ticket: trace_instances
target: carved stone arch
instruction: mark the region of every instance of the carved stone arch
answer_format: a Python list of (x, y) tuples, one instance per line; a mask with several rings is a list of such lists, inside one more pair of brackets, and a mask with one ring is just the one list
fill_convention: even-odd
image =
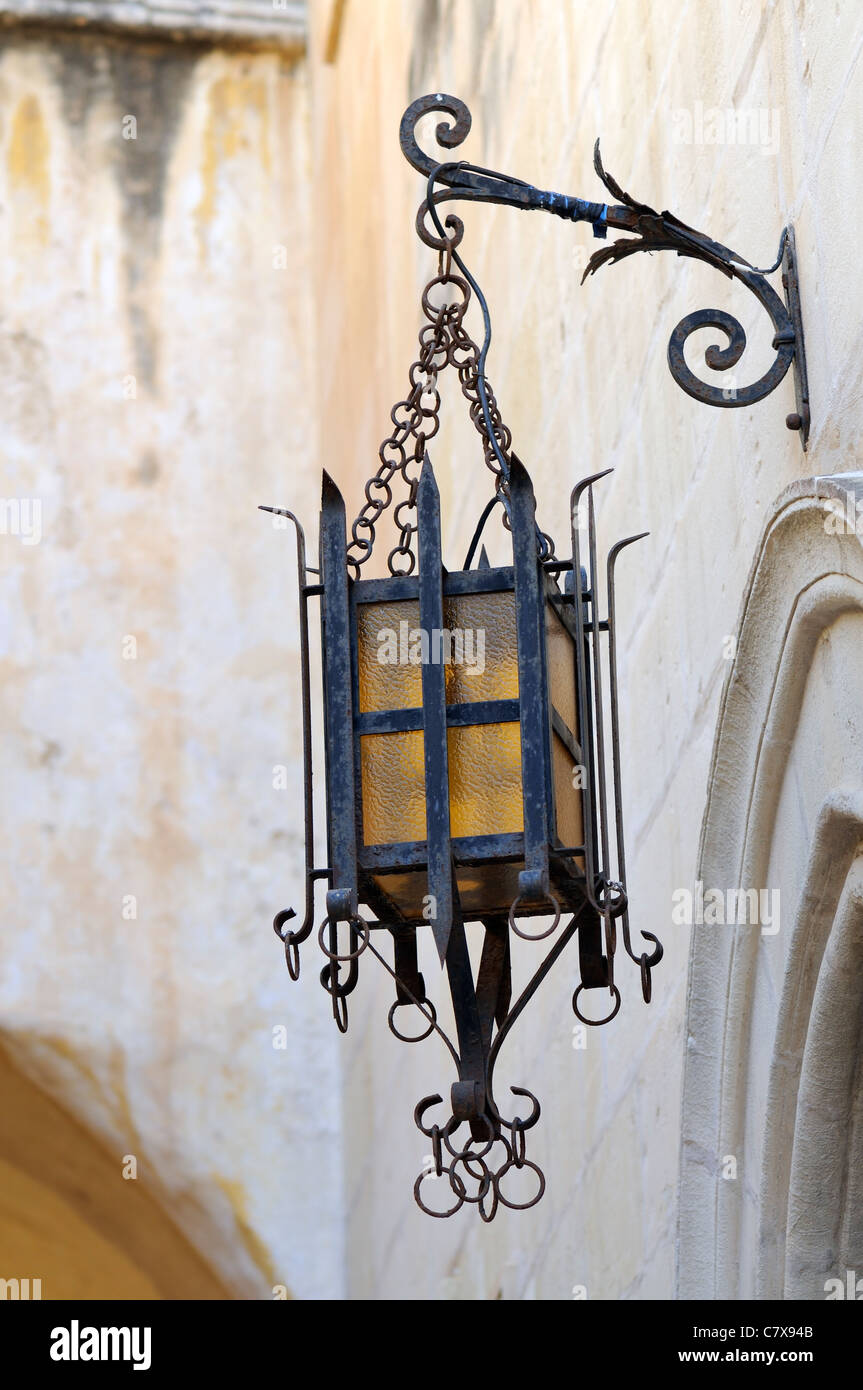
[[(110, 1150), (83, 1121), (37, 1085), (19, 1066), (6, 1033), (0, 1035), (0, 1299), (87, 1300), (219, 1300), (269, 1296), (268, 1280), (254, 1284), (239, 1271), (233, 1287), (173, 1221), (151, 1183), (145, 1153), (133, 1156)], [(211, 1233), (209, 1253), (219, 1255), (220, 1232), (201, 1220), (197, 1229)]]
[(848, 474), (796, 483), (781, 496), (768, 522), (747, 584), (734, 662), (723, 693), (710, 773), (697, 876), (705, 889), (778, 889), (778, 923), (693, 927), (687, 1012), (678, 1241), (678, 1295), (686, 1299), (824, 1298), (826, 1282), (863, 1267), (863, 898), (863, 474)]

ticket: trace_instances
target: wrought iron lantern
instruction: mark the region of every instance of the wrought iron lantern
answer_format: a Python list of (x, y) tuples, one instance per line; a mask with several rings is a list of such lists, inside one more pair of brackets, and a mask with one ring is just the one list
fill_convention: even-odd
[[(765, 305), (776, 327), (777, 362), (744, 399), (698, 383), (683, 360), (682, 343), (696, 326), (714, 325), (728, 334), (729, 348), (708, 350), (708, 364), (721, 370), (737, 361), (745, 343), (739, 323), (712, 309), (678, 324), (668, 349), (671, 371), (687, 392), (717, 406), (750, 404), (773, 389), (793, 361), (798, 388), (798, 427), (805, 442), (808, 402), (791, 229), (782, 236), (788, 306), (749, 264), (677, 221), (627, 197), (595, 160), (600, 177), (622, 207), (553, 195), (465, 163), (435, 164), (415, 143), (414, 126), (428, 111), (448, 112), (455, 124), (437, 126), (437, 141), (450, 148), (464, 140), (471, 117), (461, 101), (438, 93), (414, 103), (403, 116), (400, 142), (408, 160), (428, 177), (428, 196), (417, 216), (418, 235), (439, 255), (438, 272), (422, 293), (423, 324), (407, 395), (392, 411), (393, 430), (380, 448), (380, 467), (365, 487), (365, 503), (348, 533), (345, 504), (333, 479), (323, 474), (318, 568), (308, 566), (303, 528), (294, 514), (275, 507), (296, 526), (305, 768), (306, 889), (304, 921), (292, 929), (293, 908), (274, 918), (292, 978), (300, 975), (300, 944), (315, 933), (325, 961), (320, 975), (340, 1031), (348, 1030), (348, 1003), (366, 952), (392, 976), (396, 991), (387, 1022), (397, 1038), (414, 1043), (437, 1034), (457, 1068), (447, 1108), (437, 1093), (418, 1102), (414, 1120), (431, 1145), (434, 1164), (415, 1179), (415, 1200), (430, 1215), (447, 1217), (469, 1203), (489, 1222), (500, 1207), (529, 1207), (541, 1198), (546, 1179), (526, 1152), (526, 1134), (540, 1119), (539, 1100), (523, 1086), (510, 1088), (526, 1114), (504, 1115), (493, 1092), (496, 1061), (514, 1023), (574, 936), (578, 942), (578, 977), (572, 1002), (576, 1017), (590, 1026), (611, 1021), (621, 1004), (615, 969), (619, 924), (624, 950), (639, 967), (644, 1001), (663, 948), (650, 931), (634, 946), (628, 920), (619, 751), (614, 585), (617, 557), (640, 536), (627, 536), (610, 548), (602, 576), (598, 565), (593, 488), (609, 469), (584, 478), (571, 492), (566, 558), (538, 526), (532, 482), (513, 445), (484, 372), (491, 327), (483, 294), (458, 253), (464, 226), (451, 212), (442, 225), (437, 204), (454, 197), (541, 209), (592, 223), (597, 236), (616, 225), (637, 235), (597, 252), (587, 271), (639, 249), (670, 249), (706, 260), (746, 283)], [(455, 369), (495, 482), (461, 569), (446, 568), (442, 554), (440, 498), (427, 445), (439, 427), (438, 374), (449, 366)], [(313, 815), (309, 605), (320, 600), (327, 810), (327, 865), (316, 866)], [(418, 937), (430, 931), (449, 985), (456, 1038), (445, 1033), (419, 967)], [(394, 501), (398, 483), (406, 490), (393, 512), (399, 539), (388, 556), (388, 578), (363, 578), (381, 515)], [(515, 937), (544, 952), (519, 998), (512, 1002), (511, 959)], [(495, 510), (511, 537), (511, 564), (490, 566), (480, 537)], [(443, 1211), (427, 1205), (422, 1183), (432, 1175), (448, 1177), (451, 1203)], [(527, 1201), (515, 1202), (506, 1174), (530, 1168), (536, 1188)], [(464, 315), (475, 296), (486, 328), (482, 347), (469, 338)], [(468, 935), (483, 932), (478, 970), (472, 971)], [(584, 993), (597, 990), (607, 1004), (584, 1013)], [(327, 883), (322, 921), (316, 903), (317, 881)], [(405, 1033), (407, 1008), (419, 1012), (418, 1029)]]

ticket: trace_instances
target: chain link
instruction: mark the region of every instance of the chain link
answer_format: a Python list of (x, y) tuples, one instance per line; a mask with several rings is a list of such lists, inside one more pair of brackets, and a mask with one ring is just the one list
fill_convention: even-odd
[[(380, 468), (365, 485), (365, 502), (351, 528), (351, 541), (347, 551), (348, 565), (355, 580), (372, 553), (377, 522), (393, 501), (393, 482), (398, 474), (407, 488), (407, 497), (395, 505), (394, 518), (399, 538), (387, 557), (390, 575), (409, 575), (415, 570), (416, 493), (427, 441), (435, 436), (440, 428), (438, 374), (448, 366), (454, 367), (474, 425), (482, 438), (485, 462), (495, 477), (495, 487), (504, 502), (504, 525), (510, 530), (508, 511), (508, 481), (500, 465), (494, 444), (507, 461), (513, 443), (486, 378), (485, 389), (492, 434), (488, 430), (479, 391), (479, 349), (463, 325), (471, 294), (467, 280), (450, 272), (449, 258), (423, 290), (422, 307), (426, 320), (419, 333), (419, 352), (409, 371), (410, 392), (390, 411), (394, 429), (379, 447)], [(461, 297), (455, 302), (433, 302), (434, 287), (454, 287)], [(543, 559), (554, 555), (551, 539), (538, 531), (539, 544)]]

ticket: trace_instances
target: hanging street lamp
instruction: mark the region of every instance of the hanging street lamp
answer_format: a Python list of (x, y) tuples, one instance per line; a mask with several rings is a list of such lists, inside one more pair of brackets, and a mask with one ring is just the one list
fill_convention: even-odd
[[(397, 405), (361, 510), (348, 532), (344, 500), (330, 476), (323, 474), (318, 567), (308, 566), (303, 528), (290, 510), (263, 508), (291, 519), (297, 534), (305, 792), (305, 911), (301, 926), (289, 928), (295, 910), (280, 911), (274, 921), (292, 978), (300, 976), (299, 946), (315, 932), (324, 958), (321, 980), (342, 1033), (364, 953), (375, 958), (395, 982), (388, 1027), (402, 1041), (419, 1042), (435, 1033), (450, 1052), (456, 1073), (447, 1107), (438, 1093), (417, 1104), (415, 1122), (432, 1146), (433, 1166), (415, 1179), (415, 1200), (431, 1216), (449, 1216), (469, 1203), (489, 1222), (500, 1207), (532, 1207), (545, 1190), (545, 1176), (526, 1153), (526, 1134), (540, 1119), (540, 1102), (523, 1086), (509, 1088), (527, 1114), (504, 1115), (493, 1092), (496, 1062), (512, 1027), (574, 936), (578, 942), (578, 978), (571, 1003), (578, 1019), (592, 1027), (614, 1019), (622, 1000), (614, 974), (619, 925), (624, 951), (638, 965), (645, 1002), (663, 947), (650, 931), (634, 946), (629, 924), (622, 812), (614, 594), (620, 552), (642, 536), (627, 536), (609, 549), (602, 577), (597, 557), (593, 488), (608, 469), (589, 475), (571, 491), (566, 557), (538, 526), (531, 476), (516, 454), (485, 373), (491, 325), (485, 299), (458, 252), (464, 224), (451, 212), (442, 225), (437, 205), (454, 198), (545, 210), (573, 221), (588, 221), (601, 239), (610, 226), (633, 234), (595, 252), (585, 274), (636, 251), (670, 249), (705, 261), (749, 287), (774, 322), (776, 361), (758, 382), (730, 392), (698, 381), (683, 359), (684, 342), (695, 329), (713, 325), (727, 336), (728, 346), (707, 349), (707, 364), (720, 372), (736, 364), (746, 344), (741, 324), (719, 309), (690, 314), (674, 329), (668, 349), (670, 372), (691, 397), (722, 408), (749, 405), (769, 394), (794, 365), (798, 409), (786, 421), (807, 443), (809, 409), (792, 228), (785, 229), (776, 266), (763, 272), (684, 224), (628, 197), (595, 159), (597, 174), (618, 203), (611, 205), (553, 194), (464, 162), (437, 163), (418, 148), (413, 128), (430, 111), (453, 117), (437, 126), (437, 142), (450, 150), (468, 135), (471, 114), (457, 98), (435, 93), (411, 104), (401, 122), (401, 147), (408, 161), (427, 177), (428, 195), (417, 216), (417, 234), (438, 253), (438, 270), (422, 294), (423, 323), (407, 396)], [(454, 367), (494, 483), (460, 570), (443, 565), (439, 493), (427, 445), (439, 429), (438, 375)], [(309, 605), (320, 600), (327, 823), (327, 863), (316, 865), (313, 807)], [(418, 934), (430, 932), (451, 993), (455, 1040), (441, 1026), (418, 961)], [(393, 511), (398, 540), (388, 555), (388, 578), (363, 578), (381, 515), (394, 501), (396, 483), (406, 492)], [(513, 939), (550, 943), (543, 955), (514, 1003), (511, 982)], [(480, 538), (495, 510), (511, 537), (511, 564), (491, 566)], [(423, 1183), (433, 1176), (447, 1176), (452, 1204), (440, 1211), (426, 1205)], [(531, 1169), (535, 1188), (528, 1201), (515, 1202), (507, 1173)], [(481, 309), (486, 334), (481, 347), (469, 337), (464, 316), (473, 297)], [(584, 994), (594, 990), (605, 1002), (595, 1017), (583, 1012)], [(472, 970), (468, 938), (483, 933), (478, 970)], [(764, 278), (782, 265), (785, 302)], [(317, 882), (326, 883), (325, 915), (316, 908)], [(419, 1028), (405, 1033), (407, 1008), (417, 1011)]]

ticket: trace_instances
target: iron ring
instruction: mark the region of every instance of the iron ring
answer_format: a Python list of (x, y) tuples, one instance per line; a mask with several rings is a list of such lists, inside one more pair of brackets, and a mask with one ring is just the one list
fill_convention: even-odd
[[(402, 1034), (395, 1026), (394, 1019), (396, 1009), (402, 1005), (403, 1001), (396, 1000), (391, 1006), (388, 1015), (388, 1025), (390, 1030), (397, 1039), (407, 1043), (415, 1043), (423, 1041), (431, 1035), (435, 1028), (437, 1020), (436, 1009), (430, 1000), (416, 1001), (417, 1005), (422, 1004), (431, 1011), (432, 1017), (426, 1030), (417, 1036), (410, 1036)], [(404, 1001), (404, 1006), (408, 1007), (412, 1006), (414, 1001)]]
[(364, 930), (360, 930), (361, 944), (356, 950), (343, 955), (329, 951), (323, 942), (324, 929), (329, 925), (338, 925), (331, 922), (329, 918), (325, 918), (321, 924), (318, 934), (318, 941), (320, 948), (330, 961), (341, 963), (354, 961), (360, 956), (369, 944), (370, 934), (368, 923), (361, 917), (350, 918), (350, 925), (355, 930), (359, 923)]
[[(472, 1204), (478, 1204), (484, 1200), (494, 1185), (494, 1177), (485, 1161), (476, 1155), (470, 1155), (473, 1159), (481, 1164), (483, 1171), (481, 1178), (470, 1171), (464, 1153), (454, 1159), (448, 1170), (450, 1177), (451, 1187), (453, 1177), (457, 1178), (463, 1189), (463, 1201)], [(465, 1183), (455, 1171), (458, 1162), (463, 1162), (469, 1175), (479, 1183), (479, 1190), (475, 1196), (468, 1195)]]
[(644, 1002), (650, 1004), (652, 993), (651, 969), (647, 953), (643, 953), (640, 958), (642, 990)]
[(592, 1020), (584, 1016), (578, 1009), (577, 1000), (584, 987), (583, 983), (579, 985), (573, 993), (572, 1008), (577, 1018), (584, 1024), (588, 1026), (601, 1026), (611, 1021), (616, 1015), (619, 1010), (621, 1002), (620, 993), (616, 985), (611, 985), (611, 990), (615, 998), (615, 1003), (611, 1012), (604, 1018), (597, 1020)]
[(535, 1197), (528, 1202), (522, 1203), (511, 1202), (500, 1192), (500, 1184), (502, 1179), (511, 1167), (515, 1166), (513, 1160), (508, 1160), (495, 1176), (495, 1186), (498, 1199), (504, 1206), (514, 1210), (525, 1210), (535, 1205), (543, 1196), (546, 1185), (545, 1176), (537, 1164), (530, 1160), (523, 1160), (522, 1167), (531, 1168), (537, 1175), (539, 1179), (539, 1189)]
[[(430, 1216), (443, 1219), (451, 1216), (460, 1210), (466, 1199), (466, 1190), (463, 1183), (458, 1174), (453, 1174), (450, 1168), (444, 1168), (442, 1171), (448, 1174), (451, 1188), (457, 1199), (456, 1204), (450, 1209), (442, 1212), (433, 1210), (424, 1204), (419, 1194), (422, 1183), (426, 1178), (432, 1176), (426, 1170), (422, 1171), (418, 1176), (414, 1185), (414, 1197), (417, 1204), (424, 1213)], [(459, 1185), (462, 1190), (460, 1194), (458, 1190)]]
[(473, 1158), (481, 1160), (488, 1154), (496, 1141), (496, 1137), (491, 1120), (487, 1113), (483, 1112), (478, 1118), (484, 1121), (488, 1130), (489, 1138), (485, 1143), (485, 1147), (476, 1153), (471, 1153), (470, 1146), (474, 1141), (473, 1136), (465, 1148), (458, 1150), (454, 1149), (450, 1142), (450, 1135), (454, 1133), (461, 1121), (456, 1122), (447, 1126), (443, 1133), (444, 1141), (449, 1152), (454, 1159), (463, 1158), (466, 1154)]
[(561, 912), (559, 901), (553, 894), (549, 894), (548, 901), (553, 904), (554, 912), (554, 920), (549, 928), (538, 934), (532, 934), (526, 933), (519, 929), (515, 921), (515, 911), (521, 900), (520, 894), (510, 906), (508, 921), (510, 927), (518, 937), (527, 941), (540, 941), (546, 938), (556, 930), (560, 922)]
[(300, 963), (299, 948), (293, 932), (287, 932), (284, 938), (285, 956), (287, 968), (291, 979), (295, 981), (299, 979), (300, 971)]

